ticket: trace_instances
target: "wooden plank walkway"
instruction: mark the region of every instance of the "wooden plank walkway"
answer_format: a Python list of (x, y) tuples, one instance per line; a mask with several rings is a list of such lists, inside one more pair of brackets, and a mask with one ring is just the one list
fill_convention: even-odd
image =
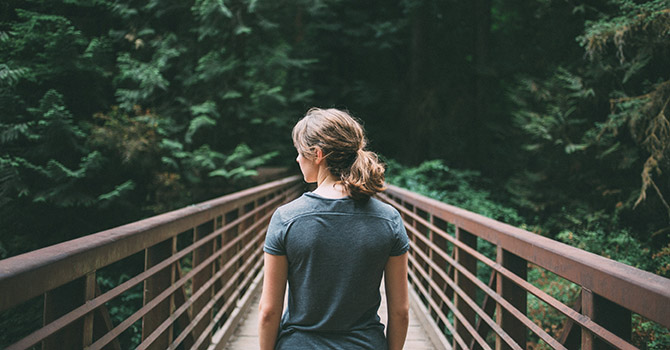
[[(410, 297), (411, 302), (409, 327), (404, 349), (411, 350), (423, 350), (444, 349), (447, 347), (441, 346), (436, 346), (431, 338), (435, 338), (435, 329), (431, 329), (431, 325), (426, 325), (421, 314), (424, 310), (417, 304), (419, 301), (413, 291)], [(258, 320), (258, 310), (260, 293), (256, 293), (250, 308), (247, 311), (242, 322), (225, 347), (226, 350), (254, 350), (259, 349), (259, 344), (257, 328)], [(382, 286), (382, 301), (379, 312), (382, 323), (386, 324), (387, 317), (386, 300)], [(444, 339), (436, 339), (439, 344), (440, 340), (444, 343)]]

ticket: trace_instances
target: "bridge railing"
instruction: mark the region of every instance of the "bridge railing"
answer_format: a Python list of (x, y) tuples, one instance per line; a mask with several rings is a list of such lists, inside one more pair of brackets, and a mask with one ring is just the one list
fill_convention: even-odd
[[(425, 306), (425, 312), (438, 326), (438, 340), (445, 349), (524, 349), (528, 347), (539, 349), (636, 349), (631, 343), (631, 314), (637, 314), (636, 319), (645, 319), (664, 327), (670, 327), (670, 280), (552, 240), (394, 186), (389, 186), (388, 191), (378, 196), (401, 211), (411, 242), (409, 275), (411, 284)], [(566, 305), (560, 297), (533, 283), (527, 278), (530, 272), (544, 276), (553, 275), (553, 281), (562, 282), (563, 287), (571, 285), (578, 296), (576, 305)], [(531, 301), (546, 311), (550, 310), (562, 321), (558, 328), (542, 327), (545, 321), (529, 313), (528, 305)]]
[[(0, 261), (0, 312), (23, 310), (28, 304), (41, 306), (42, 312), (41, 326), (5, 349), (120, 349), (128, 346), (122, 339), (142, 336), (133, 342), (140, 349), (207, 349), (212, 342), (224, 346), (240, 316), (240, 309), (248, 304), (250, 295), (258, 288), (262, 275), (262, 250), (263, 238), (270, 218), (276, 207), (298, 196), (304, 190), (302, 178), (294, 176), (228, 195), (209, 201)], [(118, 277), (118, 283), (99, 284)], [(114, 275), (120, 270), (124, 273), (120, 276)]]

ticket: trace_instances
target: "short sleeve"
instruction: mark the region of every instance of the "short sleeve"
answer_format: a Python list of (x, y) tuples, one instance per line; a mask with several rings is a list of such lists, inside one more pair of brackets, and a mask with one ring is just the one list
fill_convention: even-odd
[(409, 239), (400, 214), (396, 211), (395, 215), (393, 219), (393, 230), (394, 242), (391, 249), (390, 256), (398, 256), (403, 254), (409, 250), (410, 246)]
[(285, 226), (282, 221), (280, 212), (278, 210), (273, 213), (270, 221), (267, 232), (264, 245), (264, 252), (274, 255), (286, 255), (285, 240)]

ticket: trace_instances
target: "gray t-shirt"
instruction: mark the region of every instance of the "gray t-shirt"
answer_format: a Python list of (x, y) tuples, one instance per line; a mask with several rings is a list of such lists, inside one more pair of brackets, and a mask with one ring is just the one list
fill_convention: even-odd
[(263, 251), (275, 255), (286, 255), (289, 264), (288, 279), (288, 307), (282, 318), (276, 349), (387, 349), (383, 325), (377, 314), (381, 299), (379, 290), (384, 269), (389, 257), (404, 254), (409, 248), (409, 241), (398, 210), (374, 198), (364, 201), (355, 201), (351, 198), (331, 199), (309, 192), (277, 209), (271, 218)]

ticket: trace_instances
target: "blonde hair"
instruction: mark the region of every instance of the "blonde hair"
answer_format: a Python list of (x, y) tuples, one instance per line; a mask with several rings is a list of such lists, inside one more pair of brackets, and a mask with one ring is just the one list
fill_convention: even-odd
[(328, 109), (310, 108), (306, 114), (293, 128), (292, 135), (294, 146), (301, 155), (308, 159), (315, 159), (317, 147), (322, 150), (329, 171), (336, 176), (352, 198), (356, 200), (366, 199), (375, 194), (384, 190), (384, 167), (375, 153), (365, 149), (367, 142), (363, 129), (360, 123), (346, 112), (336, 109)]

